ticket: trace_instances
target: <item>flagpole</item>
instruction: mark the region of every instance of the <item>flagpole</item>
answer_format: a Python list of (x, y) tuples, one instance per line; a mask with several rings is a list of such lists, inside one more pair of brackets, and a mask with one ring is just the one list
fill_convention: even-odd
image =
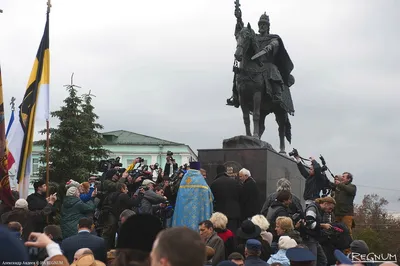
[[(46, 119), (46, 188), (47, 186), (46, 193), (46, 197), (49, 197), (49, 183), (50, 161), (49, 156), (50, 136), (50, 132), (49, 119)], [(51, 6), (51, 0), (48, 0), (47, 3), (47, 16), (49, 15)], [(47, 216), (47, 220), (48, 222), (48, 218)]]

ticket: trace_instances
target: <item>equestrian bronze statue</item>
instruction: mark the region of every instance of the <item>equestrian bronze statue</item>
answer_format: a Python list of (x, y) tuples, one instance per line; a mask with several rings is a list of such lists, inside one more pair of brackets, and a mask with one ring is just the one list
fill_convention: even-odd
[[(283, 44), (282, 40), (278, 35), (270, 34), (270, 21), (268, 16), (264, 13), (260, 18), (258, 23), (259, 29), (259, 34), (256, 34), (249, 23), (245, 28), (242, 18), (238, 2), (235, 2), (236, 6), (235, 15), (237, 19), (235, 34), (237, 45), (235, 54), (233, 92), (233, 96), (227, 100), (227, 105), (241, 107), (247, 136), (251, 136), (260, 139), (265, 130), (265, 119), (268, 114), (274, 113), (277, 121), (280, 141), (280, 153), (285, 153), (285, 137), (290, 144), (291, 140), (291, 127), (289, 116), (294, 114), (294, 108), (289, 87), (294, 84), (294, 77), (290, 74), (294, 66)], [(254, 126), (253, 133), (251, 135), (250, 122), (250, 114), (252, 114)]]

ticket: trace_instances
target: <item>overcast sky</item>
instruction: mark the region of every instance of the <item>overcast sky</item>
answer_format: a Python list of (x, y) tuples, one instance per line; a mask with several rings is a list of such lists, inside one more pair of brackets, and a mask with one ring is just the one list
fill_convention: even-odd
[[(87, 93), (90, 88), (96, 96), (93, 102), (106, 131), (122, 129), (188, 144), (194, 149), (221, 148), (223, 139), (244, 133), (241, 110), (225, 106), (225, 100), (231, 95), (233, 54), (236, 46), (234, 35), (235, 20), (233, 0), (211, 0), (193, 1), (177, 0), (161, 1), (115, 0), (53, 1), (50, 23), (51, 77), (51, 111), (59, 108), (67, 94), (62, 85), (69, 83), (71, 73), (75, 71), (75, 84), (82, 86), (81, 93)], [(242, 0), (243, 20), (256, 28), (259, 17), (265, 10), (270, 17), (272, 33), (280, 34), (295, 65), (293, 73), (297, 82), (291, 89), (296, 111), (295, 116), (291, 117), (294, 146), (306, 157), (324, 155), (331, 169), (336, 172), (351, 171), (358, 186), (358, 203), (366, 193), (379, 193), (392, 203), (388, 209), (400, 211), (400, 204), (395, 202), (400, 193), (399, 177), (396, 169), (400, 152), (400, 94), (399, 89), (400, 55), (399, 46), (400, 4), (399, 0), (369, 1), (356, 0), (308, 1), (288, 1)], [(0, 0), (0, 8), (5, 11), (0, 16), (0, 59), (2, 70), (5, 101), (15, 96), (20, 104), (45, 24), (46, 0)], [(267, 131), (262, 138), (278, 148), (277, 126), (273, 116), (266, 120)], [(44, 123), (37, 123), (37, 130), (44, 128)], [(6, 118), (10, 107), (6, 106)]]

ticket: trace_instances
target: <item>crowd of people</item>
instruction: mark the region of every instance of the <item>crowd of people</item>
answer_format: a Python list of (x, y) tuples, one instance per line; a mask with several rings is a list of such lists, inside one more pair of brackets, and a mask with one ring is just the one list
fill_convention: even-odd
[[(276, 192), (268, 195), (266, 200), (260, 198), (257, 185), (249, 170), (244, 168), (240, 170), (238, 178), (228, 176), (224, 165), (217, 166), (217, 176), (210, 178), (197, 161), (180, 168), (170, 157), (162, 172), (152, 165), (150, 174), (142, 172), (139, 157), (128, 171), (119, 164), (113, 165), (101, 178), (91, 177), (87, 182), (79, 183), (73, 180), (68, 181), (60, 210), (60, 222), (57, 226), (54, 217), (58, 210), (54, 205), (59, 201), (57, 193), (49, 194), (44, 181), (37, 181), (34, 185), (35, 192), (26, 199), (18, 199), (11, 210), (1, 205), (1, 221), (5, 226), (1, 228), (0, 255), (2, 262), (31, 262), (36, 264), (95, 265), (163, 265), (167, 266), (234, 265), (329, 265), (338, 263), (351, 264), (351, 253), (368, 254), (370, 250), (363, 240), (352, 240), (353, 216), (353, 203), (356, 192), (352, 174), (348, 172), (338, 175), (330, 182), (327, 178), (324, 170), (317, 161), (311, 158), (311, 168), (306, 168), (297, 154), (298, 169), (305, 179), (304, 208), (297, 195), (292, 194), (290, 181), (284, 178), (278, 179)], [(326, 193), (327, 187), (331, 193)]]

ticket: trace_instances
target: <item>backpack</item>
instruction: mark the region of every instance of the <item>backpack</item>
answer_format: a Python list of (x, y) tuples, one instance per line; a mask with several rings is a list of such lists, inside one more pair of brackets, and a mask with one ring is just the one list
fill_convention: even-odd
[(332, 223), (332, 228), (328, 230), (322, 230), (322, 236), (320, 241), (322, 246), (325, 243), (334, 246), (336, 249), (343, 250), (350, 248), (350, 245), (352, 241), (353, 241), (349, 230), (345, 224), (343, 223)]

